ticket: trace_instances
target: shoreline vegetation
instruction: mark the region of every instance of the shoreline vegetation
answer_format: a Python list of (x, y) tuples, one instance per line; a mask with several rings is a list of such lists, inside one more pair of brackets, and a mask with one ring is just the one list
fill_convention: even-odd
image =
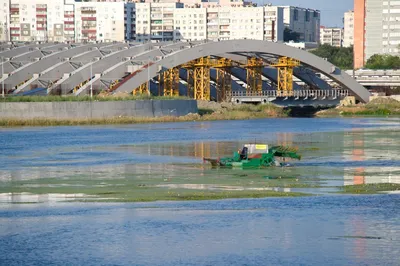
[[(98, 118), (68, 119), (60, 119), (40, 118), (28, 119), (0, 118), (0, 127), (35, 126), (69, 126), (92, 125), (117, 124), (155, 123), (164, 122), (181, 122), (204, 121), (233, 120), (240, 120), (270, 118), (282, 118), (290, 116), (290, 110), (273, 104), (255, 105), (250, 104), (236, 105), (229, 103), (220, 103), (204, 101), (198, 101), (198, 113), (191, 113), (185, 116), (176, 117), (172, 116), (154, 117), (120, 117)], [(314, 117), (350, 117), (355, 116), (359, 117), (366, 116), (400, 116), (400, 102), (394, 99), (382, 98), (377, 98), (366, 104), (359, 104), (351, 106), (341, 106), (316, 112)], [(3, 99), (3, 102), (54, 102), (77, 101), (115, 101), (138, 100), (157, 100), (188, 99), (190, 98), (177, 96), (165, 97), (141, 95), (135, 96), (118, 95), (116, 96), (96, 96), (92, 98), (88, 96), (79, 97), (71, 96), (62, 97), (58, 96), (36, 96), (10, 97)]]
[(377, 98), (366, 104), (360, 104), (348, 106), (341, 106), (334, 108), (323, 110), (316, 113), (316, 116), (321, 117), (347, 117), (358, 116), (356, 117), (365, 116), (400, 116), (400, 102), (394, 99), (386, 98)]

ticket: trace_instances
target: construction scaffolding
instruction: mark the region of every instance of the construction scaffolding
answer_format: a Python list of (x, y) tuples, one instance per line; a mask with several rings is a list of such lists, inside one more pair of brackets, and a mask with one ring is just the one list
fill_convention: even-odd
[(293, 94), (293, 68), (299, 66), (300, 66), (300, 61), (292, 58), (286, 57), (280, 57), (278, 61), (279, 62), (271, 65), (275, 67), (278, 69), (277, 81), (278, 79), (278, 85), (277, 89), (278, 93), (279, 94), (283, 96), (292, 96)]
[(132, 94), (135, 95), (140, 95), (145, 94), (150, 95), (150, 91), (148, 87), (150, 86), (148, 86), (150, 82), (149, 80), (148, 82), (146, 82), (141, 85), (137, 88), (132, 91)]
[(161, 91), (163, 96), (178, 96), (179, 94), (179, 70), (178, 66), (173, 68), (169, 69), (160, 74), (159, 75), (159, 93), (161, 96)]
[(247, 72), (247, 92), (252, 92), (250, 93), (258, 92), (262, 92), (262, 69), (264, 66), (263, 59), (259, 58), (252, 57), (247, 59), (247, 64), (243, 66), (246, 68)]
[(227, 94), (231, 93), (232, 89), (232, 80), (231, 76), (230, 69), (232, 66), (232, 60), (224, 58), (220, 58), (213, 62), (212, 67), (216, 69), (217, 73), (216, 75), (217, 91), (217, 101), (220, 102), (226, 100), (226, 98)]
[(210, 100), (210, 68), (212, 64), (210, 57), (203, 57), (198, 59), (194, 60), (183, 65), (181, 67), (188, 69), (193, 69), (193, 81), (194, 99), (201, 100)]

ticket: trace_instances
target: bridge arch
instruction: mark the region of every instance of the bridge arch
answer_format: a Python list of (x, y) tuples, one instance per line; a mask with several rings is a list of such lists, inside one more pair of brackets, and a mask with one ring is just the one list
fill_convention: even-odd
[(327, 61), (306, 51), (291, 47), (284, 44), (257, 40), (227, 40), (229, 41), (210, 42), (206, 42), (191, 46), (182, 46), (180, 50), (169, 53), (153, 63), (146, 71), (139, 72), (134, 76), (119, 87), (116, 91), (123, 92), (129, 92), (148, 81), (148, 74), (151, 78), (158, 75), (158, 70), (162, 68), (172, 68), (202, 57), (211, 56), (216, 56), (224, 54), (235, 54), (250, 57), (258, 56), (262, 58), (265, 55), (285, 56), (299, 60), (303, 64), (320, 72), (332, 79), (344, 88), (352, 92), (359, 101), (368, 103), (370, 94), (364, 87), (346, 73)]

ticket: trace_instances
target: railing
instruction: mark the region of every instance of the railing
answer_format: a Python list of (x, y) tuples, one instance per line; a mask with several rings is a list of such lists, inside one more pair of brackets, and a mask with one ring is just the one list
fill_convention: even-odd
[(259, 92), (250, 92), (242, 91), (228, 92), (227, 95), (228, 98), (237, 97), (294, 97), (319, 97), (317, 98), (332, 97), (336, 98), (339, 97), (345, 97), (350, 95), (348, 90), (337, 89), (339, 90), (304, 90), (284, 91), (270, 90)]

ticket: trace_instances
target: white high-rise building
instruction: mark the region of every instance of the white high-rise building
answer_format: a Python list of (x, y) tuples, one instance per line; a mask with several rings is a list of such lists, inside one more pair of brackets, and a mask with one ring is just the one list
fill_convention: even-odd
[(344, 13), (344, 24), (343, 43), (343, 47), (350, 47), (354, 45), (354, 11), (349, 11)]
[(330, 28), (321, 26), (320, 31), (320, 43), (322, 44), (326, 44), (337, 47), (342, 47), (343, 37), (343, 29), (341, 28)]
[(10, 0), (0, 0), (0, 41), (9, 41), (9, 32), (10, 14)]
[(183, 3), (135, 3), (136, 11), (136, 40), (140, 42), (152, 40), (153, 41), (172, 41), (181, 38), (174, 30), (174, 14), (175, 10), (183, 8)]
[(107, 42), (114, 41), (125, 41), (125, 19), (123, 15), (125, 11), (125, 2), (75, 2), (74, 6), (75, 22), (75, 42), (96, 41), (103, 41)]

